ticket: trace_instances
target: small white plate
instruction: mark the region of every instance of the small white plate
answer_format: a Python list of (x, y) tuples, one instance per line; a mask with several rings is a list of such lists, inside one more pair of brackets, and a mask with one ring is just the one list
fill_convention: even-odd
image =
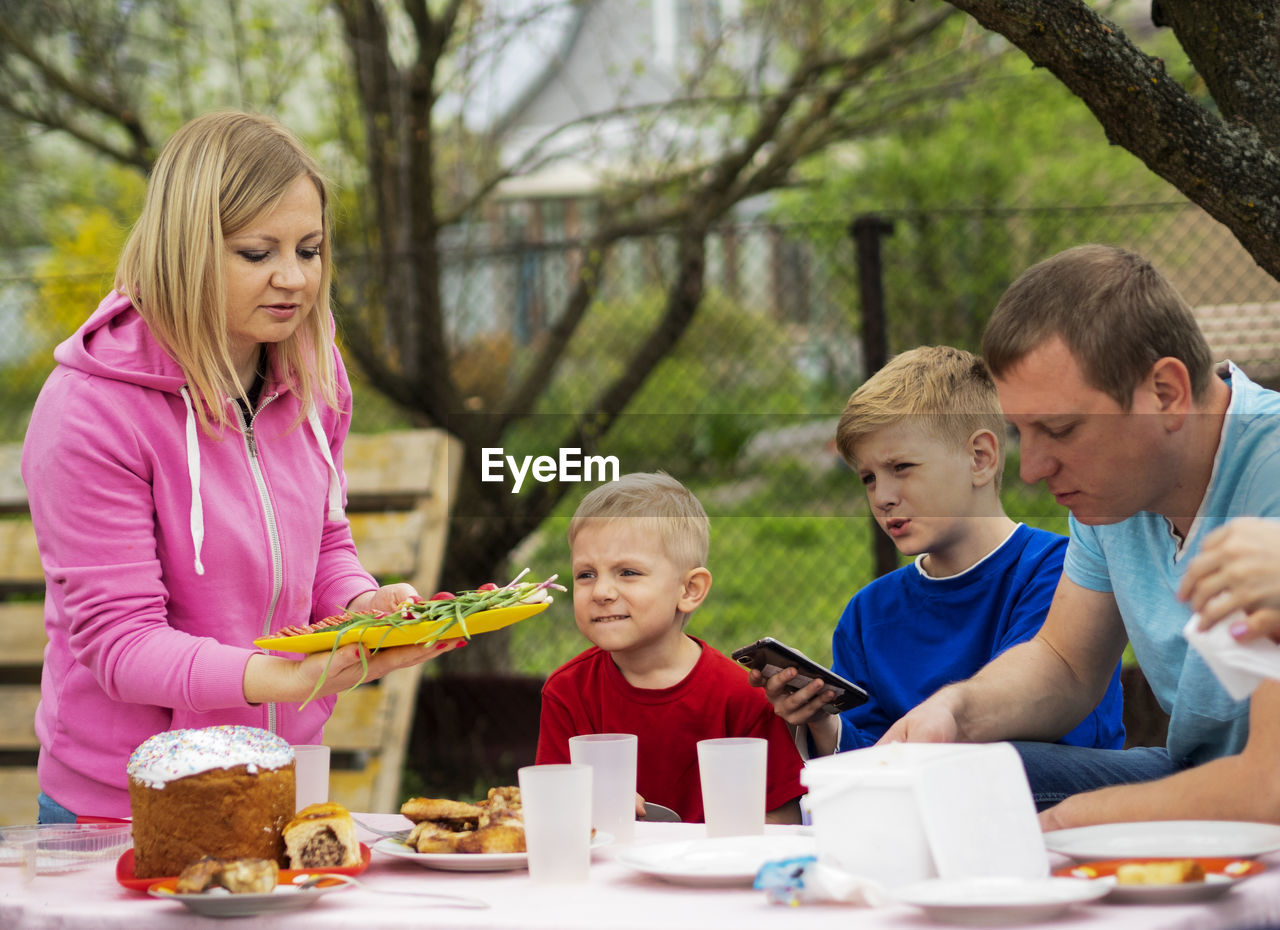
[[(421, 853), (389, 837), (380, 841), (373, 846), (374, 851), (379, 851), (392, 856), (411, 860), (425, 867), (440, 870), (474, 872), (519, 870), (527, 868), (527, 853)], [(597, 830), (591, 844), (592, 850), (613, 843), (613, 835)]]
[(350, 885), (345, 883), (317, 886), (303, 889), (289, 884), (278, 885), (273, 892), (234, 894), (220, 888), (194, 894), (178, 894), (162, 883), (162, 887), (153, 887), (147, 894), (160, 899), (179, 902), (193, 912), (202, 916), (218, 918), (244, 917), (267, 913), (296, 910), (311, 906), (328, 893), (348, 889)]
[(908, 885), (891, 891), (897, 900), (923, 909), (930, 918), (945, 923), (981, 926), (994, 926), (1042, 921), (1055, 917), (1074, 904), (1096, 900), (1107, 894), (1110, 889), (1097, 882), (1068, 878), (1023, 879), (1019, 878), (976, 877), (963, 879), (932, 879)]
[(635, 870), (678, 884), (704, 886), (751, 885), (763, 864), (768, 861), (816, 854), (816, 842), (813, 837), (789, 834), (780, 836), (768, 835), (723, 837), (634, 846), (619, 853), (616, 860)]
[(1184, 820), (1103, 824), (1053, 831), (1044, 834), (1046, 847), (1050, 850), (1080, 860), (1162, 857), (1173, 858), (1227, 857), (1249, 858), (1280, 850), (1280, 826), (1253, 822)]

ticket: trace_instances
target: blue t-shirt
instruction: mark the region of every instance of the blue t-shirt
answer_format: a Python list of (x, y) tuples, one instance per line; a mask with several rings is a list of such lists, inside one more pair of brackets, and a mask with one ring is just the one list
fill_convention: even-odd
[[(833, 670), (867, 689), (870, 701), (843, 713), (839, 751), (872, 745), (898, 719), (943, 686), (970, 677), (1001, 652), (1033, 637), (1042, 625), (1060, 576), (1067, 537), (1021, 525), (995, 550), (966, 571), (946, 578), (930, 578), (915, 564), (904, 566), (869, 583), (850, 600), (833, 634)], [(1073, 745), (1106, 748), (1123, 747), (1122, 698), (1118, 666), (1102, 701), (1094, 711), (1061, 741)]]
[(1065, 563), (1068, 578), (1089, 590), (1113, 593), (1136, 658), (1161, 707), (1171, 716), (1166, 746), (1172, 759), (1183, 764), (1197, 764), (1241, 751), (1248, 735), (1248, 701), (1233, 701), (1201, 658), (1188, 645), (1181, 633), (1190, 616), (1190, 609), (1175, 596), (1187, 563), (1198, 552), (1205, 534), (1236, 516), (1280, 517), (1280, 408), (1280, 395), (1253, 383), (1230, 362), (1219, 374), (1233, 388), (1208, 488), (1181, 550), (1170, 523), (1161, 515), (1143, 511), (1114, 525), (1086, 526), (1071, 520), (1071, 538)]

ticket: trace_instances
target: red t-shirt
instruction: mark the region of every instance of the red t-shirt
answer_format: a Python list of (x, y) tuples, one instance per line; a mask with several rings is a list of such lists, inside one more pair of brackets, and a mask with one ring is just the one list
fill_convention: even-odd
[(703, 652), (692, 670), (677, 686), (661, 689), (642, 689), (629, 684), (608, 653), (593, 646), (553, 672), (543, 687), (537, 764), (569, 762), (568, 738), (575, 735), (612, 732), (633, 733), (638, 737), (637, 791), (648, 801), (672, 808), (687, 822), (702, 822), (704, 818), (696, 748), (698, 740), (722, 737), (761, 737), (769, 740), (766, 808), (770, 811), (806, 793), (799, 778), (803, 764), (786, 723), (775, 714), (762, 689), (749, 686), (746, 670), (718, 651), (695, 638)]

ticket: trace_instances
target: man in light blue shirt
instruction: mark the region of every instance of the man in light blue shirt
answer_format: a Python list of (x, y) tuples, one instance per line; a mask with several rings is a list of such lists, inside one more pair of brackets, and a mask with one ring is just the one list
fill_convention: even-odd
[[(943, 688), (889, 729), (883, 740), (982, 741), (1016, 739), (1046, 830), (1113, 821), (1192, 819), (1280, 821), (1280, 793), (1271, 786), (1280, 775), (1280, 682), (1263, 683), (1249, 701), (1233, 702), (1181, 635), (1190, 611), (1176, 596), (1181, 575), (1207, 531), (1237, 515), (1280, 516), (1280, 395), (1260, 388), (1230, 364), (1215, 371), (1207, 344), (1183, 298), (1147, 261), (1129, 251), (1104, 246), (1080, 246), (1033, 266), (1010, 287), (991, 316), (983, 346), (1007, 420), (1021, 433), (1021, 476), (1028, 482), (1042, 481), (1071, 515), (1071, 537), (1061, 579), (1044, 625), (1035, 639), (1009, 650), (967, 681)], [(1171, 723), (1166, 748), (1103, 750), (1049, 744), (1083, 717), (1096, 701), (1127, 640)]]

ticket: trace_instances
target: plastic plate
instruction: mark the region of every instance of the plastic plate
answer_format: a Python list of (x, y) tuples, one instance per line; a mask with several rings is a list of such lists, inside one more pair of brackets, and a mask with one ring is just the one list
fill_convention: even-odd
[[(428, 621), (403, 627), (379, 626), (367, 627), (362, 630), (348, 630), (338, 633), (327, 631), (288, 636), (265, 637), (254, 640), (254, 644), (260, 648), (289, 653), (312, 653), (332, 650), (340, 635), (342, 645), (359, 641), (370, 649), (413, 644), (420, 641), (447, 640), (465, 636), (462, 627), (453, 621), (445, 619)], [(546, 601), (533, 604), (522, 604), (474, 613), (464, 619), (466, 634), (473, 635), (492, 631), (517, 623), (546, 609), (550, 604)]]
[[(146, 892), (159, 883), (168, 882), (176, 882), (176, 877), (158, 877), (140, 878), (135, 876), (134, 850), (130, 848), (118, 859), (116, 873), (117, 882), (123, 886), (132, 890)], [(323, 873), (328, 874), (357, 875), (363, 872), (369, 867), (371, 856), (370, 848), (361, 842), (361, 860), (357, 865), (342, 867), (312, 868), (299, 870), (281, 869), (278, 874), (278, 885), (291, 885), (295, 877), (299, 875)]]
[(303, 888), (285, 878), (286, 873), (281, 871), (277, 886), (272, 892), (233, 894), (220, 888), (197, 894), (178, 894), (174, 889), (176, 879), (153, 880), (147, 891), (149, 895), (160, 899), (179, 902), (195, 913), (205, 917), (222, 918), (253, 916), (265, 913), (295, 910), (310, 906), (325, 894), (352, 887), (340, 881), (326, 882)]

